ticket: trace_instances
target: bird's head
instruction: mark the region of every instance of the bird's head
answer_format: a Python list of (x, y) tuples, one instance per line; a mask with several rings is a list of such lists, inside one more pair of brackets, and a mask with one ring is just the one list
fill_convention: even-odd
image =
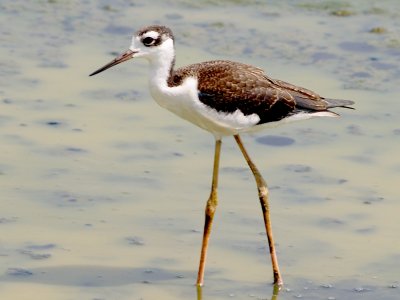
[(136, 57), (140, 57), (145, 58), (150, 61), (155, 61), (174, 58), (174, 37), (172, 31), (167, 27), (159, 25), (151, 25), (138, 30), (132, 38), (132, 43), (128, 50), (117, 57), (88, 76), (92, 76), (102, 72), (116, 65)]

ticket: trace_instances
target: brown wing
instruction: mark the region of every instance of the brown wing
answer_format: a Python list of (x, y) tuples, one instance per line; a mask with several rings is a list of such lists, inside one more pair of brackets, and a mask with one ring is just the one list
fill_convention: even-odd
[(314, 92), (310, 90), (300, 87), (291, 84), (280, 80), (273, 80), (276, 85), (281, 88), (286, 90), (293, 96), (296, 102), (296, 106), (301, 109), (301, 108), (318, 111), (327, 110), (327, 103), (323, 99), (323, 98)]
[(199, 100), (206, 105), (220, 112), (232, 113), (239, 109), (245, 115), (257, 114), (260, 118), (260, 123), (277, 121), (291, 114), (295, 108), (295, 101), (291, 94), (283, 89), (279, 88), (265, 76), (262, 70), (249, 65), (227, 61), (211, 61), (193, 65), (179, 69), (174, 73), (173, 80), (170, 81), (170, 85), (178, 85), (186, 75), (192, 75), (198, 78)]
[(199, 100), (206, 105), (221, 112), (232, 113), (239, 109), (244, 115), (257, 114), (260, 118), (260, 123), (266, 123), (280, 120), (300, 110), (308, 112), (317, 111), (324, 111), (331, 107), (344, 106), (353, 104), (353, 101), (325, 99), (314, 92), (310, 90), (279, 80), (272, 79), (265, 75), (264, 71), (258, 68), (245, 64), (235, 62), (221, 61), (210, 61), (199, 64), (191, 65), (174, 71), (169, 81), (169, 85), (179, 85), (185, 77), (190, 75), (198, 78)]
[(321, 111), (336, 107), (352, 108), (347, 106), (353, 105), (354, 101), (349, 100), (333, 99), (324, 98), (312, 91), (301, 87), (296, 86), (286, 82), (279, 80), (270, 80), (275, 82), (277, 86), (284, 89), (290, 93), (294, 98), (296, 102), (296, 107), (300, 109), (304, 109), (314, 111)]

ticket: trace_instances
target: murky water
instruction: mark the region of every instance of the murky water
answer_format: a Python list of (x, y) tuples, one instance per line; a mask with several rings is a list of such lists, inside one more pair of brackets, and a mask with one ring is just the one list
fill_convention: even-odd
[[(399, 142), (400, 5), (399, 1), (272, 1), (268, 5), (257, 1), (183, 1), (28, 1), (2, 1), (0, 5), (0, 158), (0, 299), (196, 299), (195, 281), (200, 247), (204, 205), (209, 192), (213, 147), (212, 137), (160, 108), (152, 101), (147, 90), (147, 67), (144, 61), (132, 61), (93, 78), (87, 75), (127, 48), (134, 30), (150, 23), (167, 24), (173, 28), (177, 41), (177, 64), (182, 65), (207, 59), (224, 58), (255, 64), (265, 69), (271, 76), (308, 87), (330, 97), (351, 99), (357, 102), (355, 111), (341, 111), (342, 119), (313, 120), (274, 129), (243, 137), (248, 149), (270, 185), (273, 224), (285, 286), (275, 299), (400, 299), (399, 183), (400, 175)], [(203, 299), (271, 299), (273, 294), (271, 270), (255, 184), (234, 142), (227, 138), (223, 144), (220, 184), (220, 200), (211, 242)]]

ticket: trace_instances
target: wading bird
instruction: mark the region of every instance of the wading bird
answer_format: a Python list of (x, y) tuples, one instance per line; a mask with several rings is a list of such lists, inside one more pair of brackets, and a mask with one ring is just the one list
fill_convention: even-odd
[(175, 50), (173, 33), (168, 27), (157, 25), (151, 25), (138, 30), (132, 39), (131, 45), (128, 50), (104, 66), (94, 72), (90, 76), (97, 74), (109, 68), (133, 58), (144, 58), (148, 60), (150, 67), (150, 75), (149, 79), (150, 93), (158, 104), (182, 118), (212, 133), (215, 139), (215, 148), (211, 192), (206, 205), (204, 230), (197, 281), (198, 286), (203, 286), (205, 265), (209, 240), (215, 211), (218, 203), (217, 194), (219, 163), (222, 137), (233, 136), (253, 174), (257, 185), (268, 240), (273, 272), (274, 281), (275, 285), (282, 285), (283, 281), (278, 264), (271, 226), (267, 184), (249, 156), (241, 140), (239, 134), (253, 131), (283, 123), (315, 117), (334, 117), (339, 115), (329, 110), (336, 107), (348, 108), (354, 101), (330, 99), (322, 97), (310, 90), (279, 80), (268, 77), (262, 69), (246, 64), (224, 60), (217, 60), (198, 63), (175, 69)]

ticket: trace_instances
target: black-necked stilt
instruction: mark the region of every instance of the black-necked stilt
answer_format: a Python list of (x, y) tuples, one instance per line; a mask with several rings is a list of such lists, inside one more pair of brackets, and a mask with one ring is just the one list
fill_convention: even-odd
[(268, 192), (267, 186), (261, 174), (250, 158), (241, 140), (239, 133), (248, 132), (283, 123), (315, 117), (333, 117), (339, 115), (328, 110), (335, 107), (349, 107), (354, 101), (344, 100), (326, 99), (307, 89), (293, 85), (283, 81), (269, 78), (261, 69), (249, 65), (236, 62), (221, 60), (202, 62), (174, 70), (175, 58), (174, 37), (172, 31), (165, 26), (153, 25), (141, 29), (133, 36), (130, 48), (124, 53), (90, 75), (94, 75), (120, 63), (136, 57), (142, 57), (148, 60), (150, 64), (150, 76), (149, 81), (151, 94), (158, 104), (183, 118), (212, 133), (216, 139), (213, 172), (211, 191), (205, 210), (205, 222), (197, 282), (198, 287), (203, 284), (205, 263), (213, 219), (217, 204), (217, 193), (219, 162), (222, 137), (233, 135), (255, 178), (258, 189), (269, 245), (275, 284), (282, 285), (283, 281), (279, 269), (273, 237), (269, 213)]

